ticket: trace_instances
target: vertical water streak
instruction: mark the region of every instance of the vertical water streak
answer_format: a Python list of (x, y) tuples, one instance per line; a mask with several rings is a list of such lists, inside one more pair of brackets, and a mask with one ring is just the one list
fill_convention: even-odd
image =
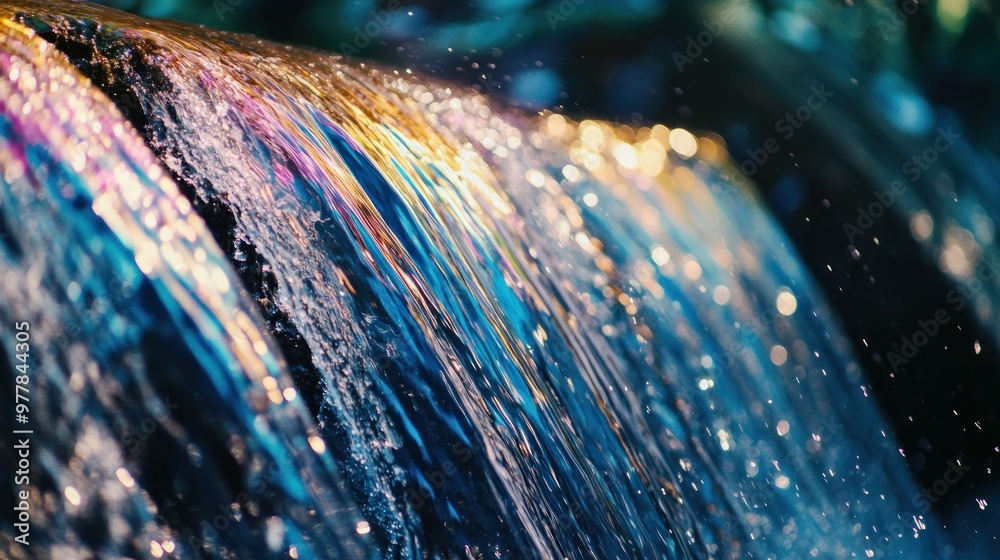
[[(32, 440), (29, 502), (33, 525), (30, 548), (12, 542), (10, 508), (4, 509), (4, 549), (10, 558), (97, 554), (110, 557), (213, 554), (296, 556), (300, 558), (369, 557), (367, 540), (353, 529), (361, 519), (291, 382), (275, 349), (224, 257), (163, 168), (110, 101), (77, 72), (56, 49), (19, 24), (3, 18), (0, 23), (0, 203), (4, 223), (2, 333), (13, 341), (12, 325), (26, 321), (32, 326), (29, 378)], [(14, 464), (12, 445), (6, 437), (2, 453)], [(14, 356), (5, 355), (5, 367), (13, 369)]]

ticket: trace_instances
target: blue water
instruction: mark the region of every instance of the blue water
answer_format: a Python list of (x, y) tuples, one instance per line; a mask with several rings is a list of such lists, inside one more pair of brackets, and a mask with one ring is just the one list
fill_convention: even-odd
[[(32, 323), (33, 524), (31, 549), (18, 548), (6, 509), (1, 537), (10, 557), (51, 557), (73, 549), (103, 557), (482, 558), (941, 558), (950, 553), (928, 512), (916, 508), (917, 489), (842, 333), (794, 250), (759, 200), (731, 180), (735, 170), (717, 141), (661, 126), (638, 129), (608, 123), (512, 112), (479, 96), (397, 70), (345, 65), (336, 57), (173, 24), (149, 23), (95, 7), (55, 4), (0, 26), (0, 204), (1, 338), (12, 342), (14, 320)], [(112, 72), (91, 84), (76, 69)], [(104, 23), (44, 15), (58, 9)], [(70, 55), (67, 61), (29, 27)]]

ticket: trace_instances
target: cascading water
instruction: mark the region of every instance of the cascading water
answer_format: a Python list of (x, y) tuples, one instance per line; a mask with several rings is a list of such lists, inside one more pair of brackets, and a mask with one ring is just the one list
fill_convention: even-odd
[[(17, 511), (1, 510), (6, 557), (323, 558), (941, 558), (951, 550), (912, 499), (919, 496), (846, 342), (788, 242), (758, 201), (730, 180), (732, 169), (718, 140), (660, 126), (642, 129), (509, 111), (482, 97), (397, 70), (348, 65), (336, 56), (170, 23), (150, 22), (81, 3), (0, 4), (0, 337), (12, 342), (14, 322), (30, 322), (31, 483), (2, 485), (4, 504), (30, 490), (31, 546), (15, 542)], [(18, 358), (4, 345), (2, 402), (12, 402)], [(5, 466), (16, 461), (15, 441), (7, 436), (0, 448)]]

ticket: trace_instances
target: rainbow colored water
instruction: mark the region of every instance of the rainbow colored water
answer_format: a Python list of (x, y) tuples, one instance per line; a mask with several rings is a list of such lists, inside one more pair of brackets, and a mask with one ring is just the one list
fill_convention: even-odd
[(939, 558), (946, 544), (911, 501), (918, 492), (840, 331), (792, 248), (760, 202), (729, 179), (734, 171), (719, 140), (661, 126), (643, 129), (510, 111), (483, 97), (400, 70), (348, 65), (334, 56), (176, 24), (152, 23), (80, 3), (0, 5), (0, 331), (7, 340), (13, 321), (31, 320), (39, 344), (33, 381), (35, 461), (32, 548), (18, 546), (4, 512), (2, 543), (7, 556), (378, 558)]

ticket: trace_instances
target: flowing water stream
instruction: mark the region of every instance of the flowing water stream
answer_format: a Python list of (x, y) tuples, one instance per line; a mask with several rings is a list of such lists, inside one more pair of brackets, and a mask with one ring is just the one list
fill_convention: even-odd
[[(31, 546), (15, 543), (14, 511), (0, 509), (2, 547), (9, 558), (775, 558), (941, 558), (949, 550), (915, 499), (919, 494), (845, 338), (787, 238), (754, 194), (730, 180), (735, 171), (718, 139), (660, 125), (643, 128), (517, 112), (476, 94), (398, 69), (346, 62), (336, 56), (178, 24), (151, 22), (84, 4), (26, 2), (0, 5), (0, 332), (7, 342), (17, 320), (31, 323)], [(17, 360), (12, 345), (3, 346), (3, 402), (12, 402)], [(3, 464), (15, 462), (14, 441), (4, 435)], [(23, 488), (8, 481), (0, 490), (5, 505)]]

